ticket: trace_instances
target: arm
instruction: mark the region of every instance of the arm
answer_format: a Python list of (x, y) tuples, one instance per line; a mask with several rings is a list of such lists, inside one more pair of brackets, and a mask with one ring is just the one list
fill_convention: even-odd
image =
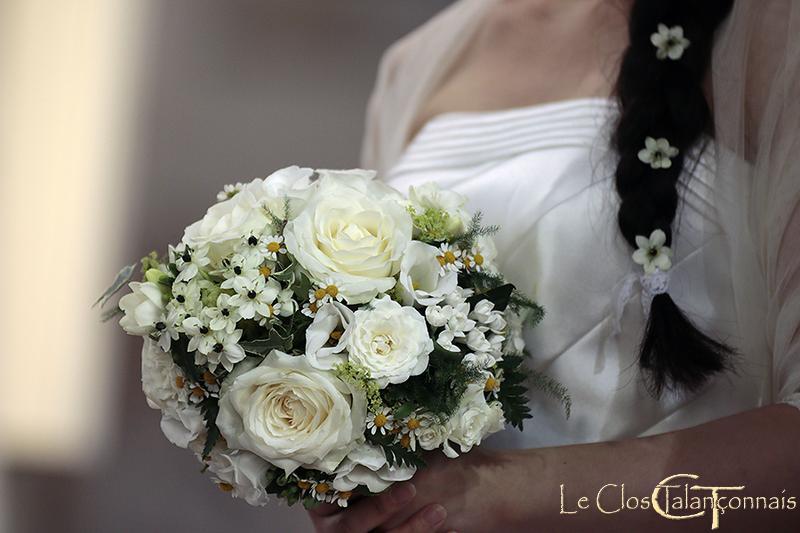
[[(800, 527), (800, 410), (778, 403), (683, 430), (624, 441), (516, 451), (487, 451), (478, 449), (453, 461), (433, 456), (430, 467), (419, 472), (413, 480), (413, 490), (401, 485), (384, 495), (359, 501), (351, 509), (337, 513), (326, 507), (311, 513), (318, 532), (366, 532), (375, 527), (398, 533), (422, 531), (551, 531), (652, 531), (710, 531), (712, 520), (710, 509), (704, 516), (690, 520), (672, 521), (652, 510), (624, 510), (609, 515), (598, 511), (595, 500), (598, 492), (606, 483), (625, 484), (625, 496), (648, 500), (657, 484), (671, 474), (698, 474), (698, 480), (678, 479), (668, 484), (682, 485), (672, 496), (682, 496), (684, 482), (707, 486), (746, 486), (743, 491), (719, 490), (719, 496), (795, 496), (795, 510), (730, 510), (718, 517), (726, 531), (783, 530)], [(620, 508), (620, 488), (608, 487), (599, 500), (607, 512)], [(436, 527), (425, 521), (425, 513), (436, 509), (442, 505), (448, 517)], [(404, 492), (416, 493), (410, 499), (394, 498)], [(585, 510), (578, 510), (578, 498), (585, 496)], [(710, 497), (712, 492), (705, 490), (696, 494)], [(698, 511), (672, 511), (676, 515)], [(562, 515), (562, 483), (564, 511)]]

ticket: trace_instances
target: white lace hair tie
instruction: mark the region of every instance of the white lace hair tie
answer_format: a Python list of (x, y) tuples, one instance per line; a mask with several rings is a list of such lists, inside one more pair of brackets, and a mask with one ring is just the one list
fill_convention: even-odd
[(641, 285), (641, 303), (645, 320), (649, 317), (652, 302), (656, 295), (667, 293), (669, 289), (669, 270), (672, 266), (672, 251), (666, 244), (666, 235), (661, 229), (653, 231), (649, 237), (637, 236), (636, 241), (638, 249), (633, 252), (632, 257), (635, 263), (642, 266), (644, 273), (640, 274), (631, 273), (624, 278), (616, 301), (614, 321), (614, 334), (619, 334), (621, 330), (621, 321), (625, 306), (632, 297), (636, 283)]

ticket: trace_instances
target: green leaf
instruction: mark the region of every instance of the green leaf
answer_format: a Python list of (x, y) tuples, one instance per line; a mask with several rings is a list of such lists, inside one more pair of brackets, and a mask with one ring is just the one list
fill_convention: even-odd
[(137, 263), (134, 263), (123, 268), (119, 271), (111, 285), (109, 287), (98, 299), (93, 305), (92, 307), (96, 307), (99, 303), (102, 308), (106, 303), (112, 297), (128, 283), (132, 279)]
[(468, 299), (468, 301), (472, 307), (480, 301), (485, 299), (491, 301), (494, 305), (495, 310), (504, 311), (508, 305), (512, 294), (514, 290), (514, 285), (506, 283), (497, 287), (492, 288), (487, 291), (475, 294)]
[(393, 412), (395, 419), (402, 420), (409, 416), (414, 410), (414, 405), (410, 403), (407, 403), (402, 405)]
[(269, 354), (272, 350), (276, 349), (285, 352), (291, 352), (293, 344), (293, 335), (282, 336), (275, 328), (270, 330), (267, 338), (257, 339), (249, 341), (241, 342), (240, 345), (247, 353), (263, 357)]

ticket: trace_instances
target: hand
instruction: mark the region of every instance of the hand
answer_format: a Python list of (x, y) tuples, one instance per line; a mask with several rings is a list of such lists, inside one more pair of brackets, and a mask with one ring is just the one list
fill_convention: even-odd
[(521, 458), (507, 453), (476, 448), (456, 459), (448, 459), (439, 452), (433, 452), (426, 457), (429, 466), (417, 472), (412, 481), (395, 485), (385, 493), (353, 502), (351, 506), (343, 510), (330, 505), (320, 506), (311, 511), (311, 518), (318, 533), (368, 533), (371, 529), (390, 533), (445, 532), (456, 531), (460, 533), (481, 532), (499, 530), (510, 531), (517, 527), (527, 494), (522, 494), (525, 484), (525, 470), (519, 462)]

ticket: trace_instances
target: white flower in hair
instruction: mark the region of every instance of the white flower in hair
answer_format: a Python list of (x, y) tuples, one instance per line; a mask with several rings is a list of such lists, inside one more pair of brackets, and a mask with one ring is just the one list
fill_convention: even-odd
[(642, 265), (646, 274), (651, 274), (657, 271), (665, 272), (670, 269), (672, 265), (671, 261), (672, 251), (668, 246), (665, 246), (666, 238), (664, 231), (657, 229), (651, 233), (649, 238), (640, 235), (635, 238), (638, 249), (633, 253), (632, 257), (635, 263)]
[(679, 151), (678, 148), (671, 146), (666, 138), (660, 138), (656, 139), (648, 136), (645, 140), (645, 148), (638, 152), (638, 159), (644, 163), (648, 164), (654, 169), (669, 169), (672, 165), (672, 158), (678, 155)]
[(690, 41), (684, 37), (683, 27), (679, 26), (668, 27), (664, 24), (658, 24), (658, 31), (651, 35), (651, 41), (657, 50), (656, 55), (659, 60), (663, 60), (668, 58), (671, 60), (677, 60), (681, 58), (685, 50), (690, 45)]

